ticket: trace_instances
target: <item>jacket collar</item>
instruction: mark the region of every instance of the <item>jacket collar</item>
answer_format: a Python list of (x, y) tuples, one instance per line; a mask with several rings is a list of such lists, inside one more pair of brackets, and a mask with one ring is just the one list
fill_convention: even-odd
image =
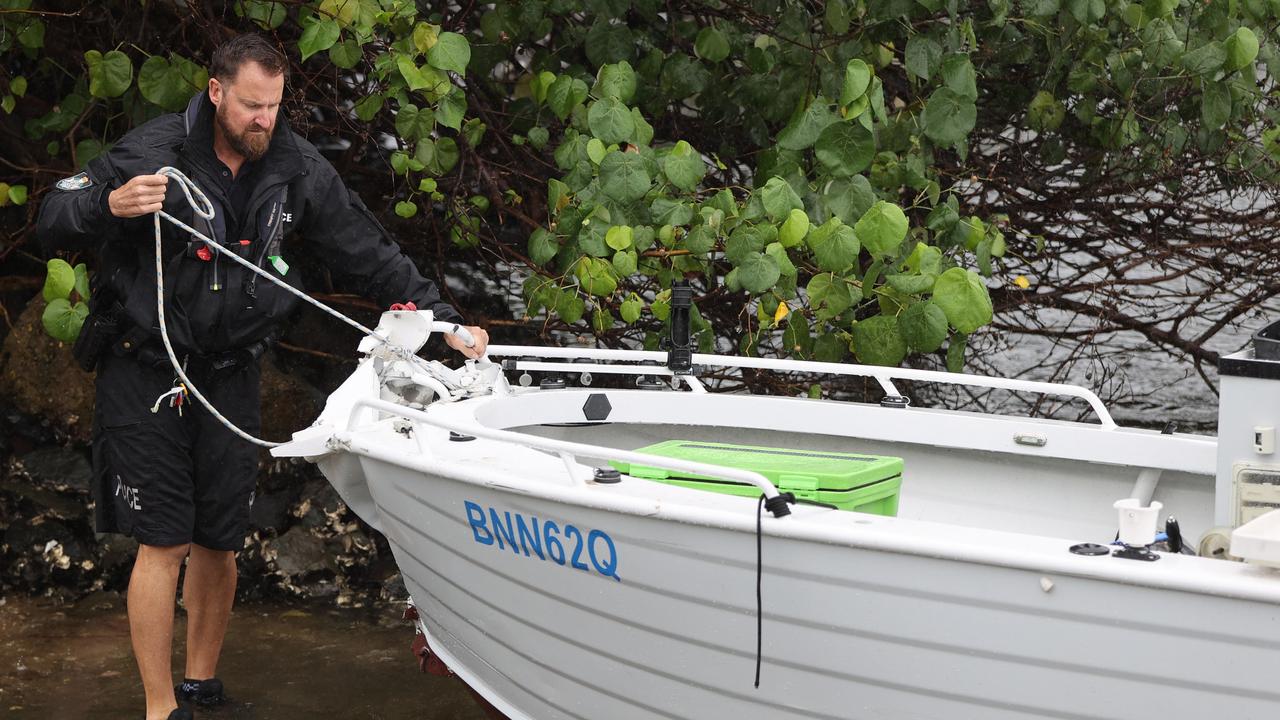
[[(218, 168), (218, 161), (213, 149), (213, 126), (215, 109), (206, 90), (197, 94), (192, 98), (183, 114), (183, 119), (186, 137), (181, 150), (183, 156), (212, 168)], [(275, 129), (266, 154), (258, 164), (264, 169), (264, 178), (291, 178), (303, 170), (303, 158), (282, 108), (278, 114)]]

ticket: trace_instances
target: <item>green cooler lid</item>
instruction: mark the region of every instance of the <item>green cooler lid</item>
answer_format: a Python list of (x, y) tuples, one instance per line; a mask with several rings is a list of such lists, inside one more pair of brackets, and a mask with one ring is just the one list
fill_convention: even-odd
[[(902, 458), (827, 451), (763, 447), (683, 440), (671, 440), (638, 449), (636, 452), (753, 471), (762, 474), (782, 490), (848, 490), (872, 484), (900, 475), (903, 467)], [(612, 466), (633, 476), (660, 479), (683, 479), (716, 482), (731, 482), (722, 479), (620, 461), (611, 461)]]

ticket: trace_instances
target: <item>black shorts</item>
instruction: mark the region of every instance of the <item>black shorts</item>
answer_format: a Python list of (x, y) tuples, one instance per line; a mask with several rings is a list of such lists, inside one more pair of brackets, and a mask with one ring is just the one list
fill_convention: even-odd
[[(93, 446), (95, 517), (98, 532), (124, 533), (149, 546), (173, 546), (192, 542), (213, 550), (242, 550), (256, 483), (259, 449), (223, 426), (190, 394), (180, 413), (165, 398), (155, 414), (151, 410), (158, 397), (174, 387), (175, 373), (170, 365), (157, 366), (142, 363), (134, 356), (123, 357), (107, 352), (98, 366)], [(257, 436), (260, 426), (260, 372), (256, 362), (216, 371), (192, 360), (186, 372), (198, 389), (221, 413), (246, 432)]]

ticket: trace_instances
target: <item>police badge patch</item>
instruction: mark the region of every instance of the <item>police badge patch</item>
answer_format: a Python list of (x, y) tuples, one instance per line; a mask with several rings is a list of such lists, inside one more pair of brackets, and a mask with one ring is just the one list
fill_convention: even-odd
[(91, 179), (85, 171), (76, 175), (60, 180), (55, 184), (57, 188), (65, 191), (80, 190), (88, 188), (93, 184)]

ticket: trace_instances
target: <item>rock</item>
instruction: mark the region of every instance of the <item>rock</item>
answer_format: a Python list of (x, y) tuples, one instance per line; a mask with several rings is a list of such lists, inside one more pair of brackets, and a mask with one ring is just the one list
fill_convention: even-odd
[(273, 358), (270, 354), (262, 363), (261, 386), (262, 403), (261, 407), (262, 435), (266, 440), (285, 441), (292, 437), (293, 432), (306, 428), (315, 421), (323, 402), (322, 394), (295, 374), (287, 374), (280, 371)]
[(41, 318), (45, 305), (42, 295), (37, 294), (18, 317), (0, 349), (0, 394), (11, 400), (19, 410), (45, 418), (80, 442), (87, 443), (90, 436), (94, 398), (93, 375), (80, 369), (72, 357), (70, 345), (53, 339), (44, 330)]
[(36, 486), (64, 493), (89, 494), (92, 475), (90, 464), (83, 452), (56, 446), (38, 448), (20, 457), (20, 462), (31, 480)]
[(264, 542), (264, 556), (275, 569), (287, 578), (299, 581), (315, 573), (337, 571), (324, 539), (317, 537), (302, 527), (295, 527), (280, 537)]

